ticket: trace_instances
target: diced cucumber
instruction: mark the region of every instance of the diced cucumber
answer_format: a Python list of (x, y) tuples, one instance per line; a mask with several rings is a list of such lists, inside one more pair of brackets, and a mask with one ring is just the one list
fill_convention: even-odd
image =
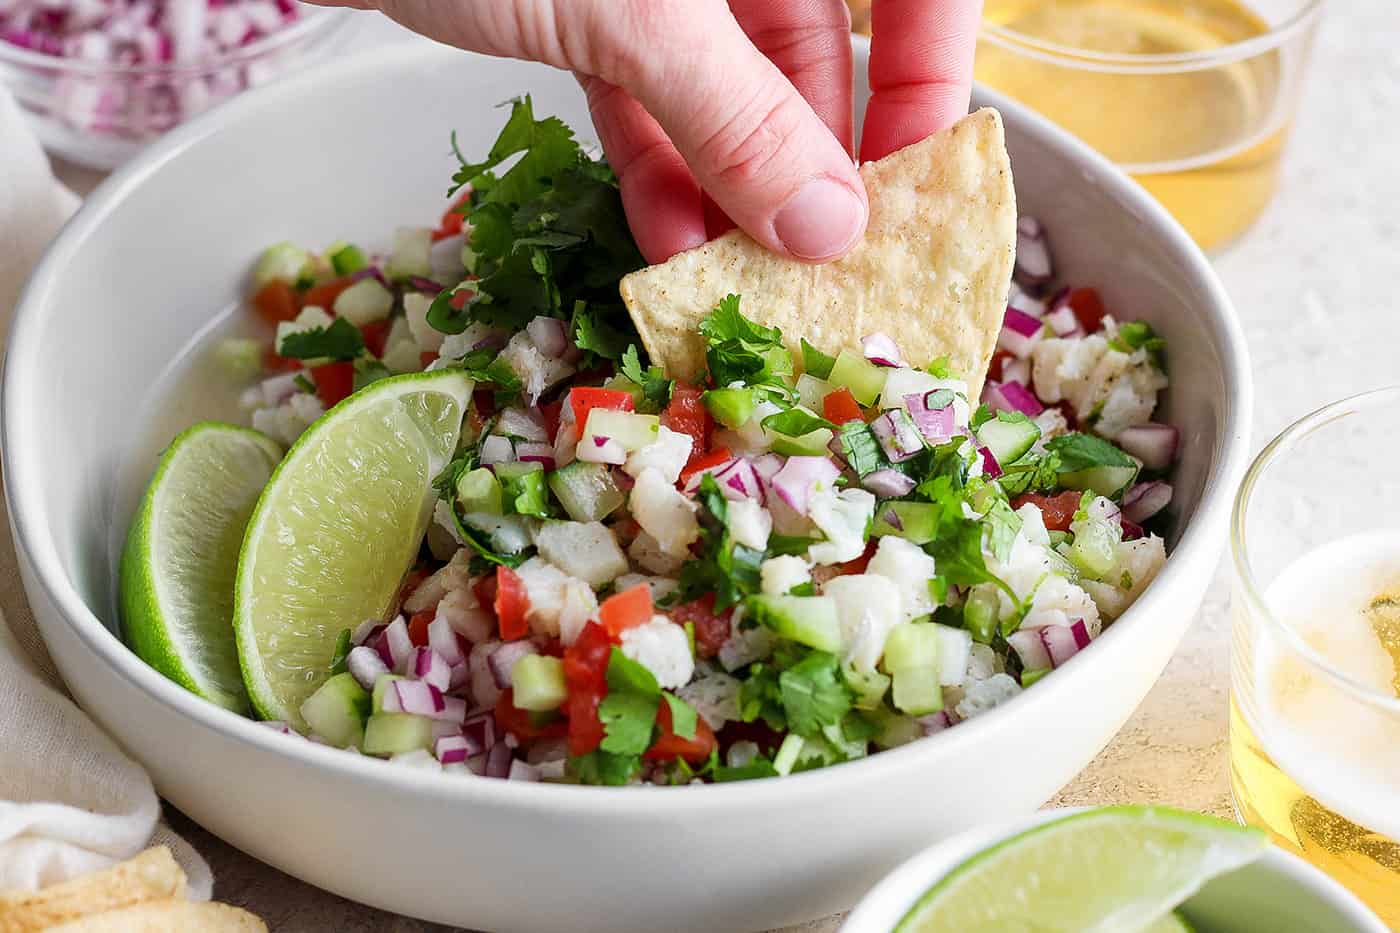
[(784, 739), (774, 757), (774, 767), (778, 774), (785, 776), (789, 774), (797, 763), (798, 757), (802, 752), (805, 741), (801, 736), (794, 734), (789, 734)]
[(327, 255), (336, 274), (342, 276), (351, 274), (364, 268), (369, 264), (363, 252), (356, 245), (345, 243), (338, 243), (333, 245), (327, 251)]
[(503, 499), (500, 484), (490, 469), (481, 467), (462, 474), (456, 485), (456, 493), (458, 502), (465, 513), (483, 513), (498, 515), (503, 513)]
[(747, 603), (751, 617), (780, 636), (822, 651), (837, 652), (843, 646), (836, 602), (828, 597), (816, 596), (809, 597), (756, 595), (749, 597)]
[(750, 420), (753, 415), (756, 402), (753, 390), (745, 388), (723, 388), (708, 390), (703, 394), (702, 400), (714, 419), (729, 429), (737, 429)]
[(855, 695), (854, 705), (859, 709), (872, 710), (881, 708), (885, 694), (890, 689), (891, 677), (877, 671), (863, 672), (848, 668), (842, 670), (844, 679)]
[(372, 277), (362, 279), (342, 291), (335, 299), (333, 306), (335, 314), (360, 327), (386, 319), (392, 310), (394, 298), (392, 293)]
[(977, 431), (978, 441), (989, 449), (999, 464), (1008, 465), (1022, 457), (1038, 440), (1041, 432), (1036, 424), (1023, 416), (1019, 419), (1007, 420), (995, 418), (984, 423)]
[(914, 741), (923, 735), (922, 727), (913, 717), (894, 713), (884, 708), (873, 712), (872, 716), (875, 720), (879, 730), (874, 738), (874, 742), (878, 748), (888, 749)]
[(937, 712), (943, 709), (943, 700), (942, 689), (939, 683), (939, 670), (935, 667), (912, 667), (902, 669), (893, 675), (892, 699), (895, 707), (905, 713), (916, 716)]
[(581, 445), (592, 444), (593, 438), (604, 437), (616, 443), (629, 452), (639, 450), (655, 442), (659, 436), (659, 416), (595, 408), (589, 412)]
[(626, 501), (626, 495), (618, 486), (611, 471), (606, 465), (581, 461), (575, 461), (551, 474), (548, 479), (549, 487), (572, 520), (580, 522), (600, 521), (618, 509)]
[(255, 287), (261, 287), (271, 281), (278, 280), (293, 284), (300, 279), (304, 271), (311, 263), (312, 257), (308, 252), (292, 243), (283, 241), (267, 247), (260, 256), (253, 273)]
[(1068, 555), (1071, 563), (1084, 575), (1094, 579), (1100, 579), (1111, 570), (1115, 564), (1117, 544), (1121, 534), (1114, 534), (1115, 529), (1105, 522), (1088, 520), (1075, 523), (1075, 536)]
[(991, 644), (996, 632), (999, 609), (999, 600), (995, 592), (977, 587), (970, 590), (964, 606), (963, 622), (966, 629), (971, 633), (974, 640), (983, 644)]
[[(460, 514), (454, 508), (453, 515), (458, 524), (467, 526), (488, 535), (493, 549), (504, 554), (518, 554), (532, 544), (531, 523), (533, 519), (519, 515), (503, 515), (480, 512)], [(463, 530), (461, 533), (464, 539), (468, 534)]]
[(421, 276), (426, 277), (431, 275), (431, 230), (427, 228), (399, 228), (395, 234), (392, 252), (384, 267), (385, 274), (391, 278), (404, 278), (412, 276)]
[(499, 482), (504, 485), (517, 481), (528, 474), (543, 469), (543, 464), (536, 461), (513, 461), (494, 464), (494, 473)]
[(347, 671), (332, 676), (301, 705), (300, 712), (311, 731), (336, 747), (360, 746), (364, 739), (364, 723), (370, 711), (370, 696)]
[(371, 715), (377, 715), (385, 711), (385, 697), (393, 682), (406, 679), (399, 675), (388, 674), (379, 676), (375, 682), (372, 694), (371, 707)]
[(801, 405), (816, 412), (823, 411), (825, 397), (836, 389), (828, 382), (805, 372), (797, 380), (795, 384), (795, 390)]
[(931, 623), (910, 623), (895, 626), (888, 634), (884, 649), (883, 668), (892, 675), (908, 669), (937, 669), (940, 637), (936, 626)]
[(850, 389), (852, 394), (861, 405), (873, 405), (880, 395), (884, 385), (888, 370), (877, 366), (865, 359), (862, 355), (854, 353), (848, 349), (844, 349), (839, 353), (827, 381), (836, 386), (844, 386)]
[(364, 727), (363, 752), (372, 755), (392, 755), (420, 749), (431, 752), (434, 743), (433, 720), (425, 717), (401, 713), (377, 713), (369, 717)]
[(262, 373), (262, 346), (257, 340), (242, 338), (228, 338), (219, 342), (215, 348), (214, 355), (217, 363), (233, 382), (240, 384), (250, 382)]
[(774, 452), (787, 456), (827, 456), (828, 446), (835, 435), (830, 429), (822, 427), (797, 437), (791, 437), (770, 431), (771, 441), (771, 448)]
[(518, 660), (511, 672), (514, 704), (519, 708), (528, 711), (543, 712), (558, 709), (568, 696), (562, 659), (546, 655), (528, 655)]
[(1031, 670), (1022, 670), (1020, 677), (1020, 684), (1023, 689), (1028, 688), (1051, 671), (1053, 668), (1042, 668)]
[(939, 507), (931, 503), (888, 500), (877, 505), (871, 532), (876, 536), (893, 535), (904, 538), (915, 544), (921, 545), (931, 542), (935, 536), (940, 514)]
[(1139, 468), (1135, 466), (1099, 466), (1080, 471), (1059, 473), (1058, 479), (1065, 488), (1076, 490), (1087, 490), (1112, 499), (1134, 482)]

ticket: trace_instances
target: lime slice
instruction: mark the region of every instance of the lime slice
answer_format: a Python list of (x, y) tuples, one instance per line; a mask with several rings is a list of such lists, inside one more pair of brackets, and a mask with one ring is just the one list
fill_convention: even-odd
[(971, 857), (934, 885), (899, 923), (896, 933), (949, 933), (976, 930), (982, 933), (1132, 933), (1146, 929), (1156, 933), (1182, 929), (1181, 925), (1152, 926), (1212, 878), (1255, 860), (1268, 845), (1261, 832), (1197, 814), (1163, 808), (1126, 806), (1091, 810), (1035, 827)]
[(303, 434), (274, 473), (249, 522), (238, 564), (234, 624), (244, 681), (256, 713), (304, 729), (300, 705), (328, 676), (339, 633), (372, 618), (383, 618), (391, 608), (403, 578), (416, 557), (433, 508), (433, 482), (455, 451), (474, 382), (457, 369), (405, 375), (377, 381), (333, 408)]
[(1163, 917), (1154, 924), (1146, 929), (1145, 933), (1195, 933), (1195, 927), (1180, 913), (1174, 912)]
[(128, 535), (121, 562), (120, 593), (125, 638), (135, 653), (161, 673), (198, 695), (237, 712), (248, 706), (239, 667), (232, 623), (234, 582), (241, 543), (249, 516), (281, 456), (281, 447), (256, 431), (218, 422), (203, 422), (181, 433), (162, 455)]

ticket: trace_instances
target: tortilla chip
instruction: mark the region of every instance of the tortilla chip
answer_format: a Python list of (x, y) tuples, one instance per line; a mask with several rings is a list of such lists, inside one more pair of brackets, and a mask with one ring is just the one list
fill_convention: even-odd
[(267, 933), (267, 926), (252, 913), (225, 904), (169, 900), (140, 904), (76, 919), (47, 929), (47, 933)]
[(165, 900), (184, 896), (186, 876), (165, 846), (149, 849), (126, 861), (107, 869), (34, 891), (0, 893), (0, 933), (26, 933), (43, 930), (75, 918), (149, 901)]
[(705, 370), (705, 344), (696, 327), (727, 294), (740, 294), (745, 315), (765, 325), (779, 327), (799, 364), (801, 337), (832, 355), (843, 348), (860, 351), (860, 337), (880, 330), (893, 338), (910, 364), (920, 366), (947, 355), (951, 370), (968, 381), (973, 401), (978, 398), (1006, 309), (1015, 248), (1016, 205), (1001, 119), (995, 110), (983, 109), (947, 129), (859, 169), (870, 200), (870, 218), (864, 239), (844, 259), (816, 266), (779, 258), (738, 230), (623, 278), (620, 291), (650, 356), (671, 377), (688, 379)]

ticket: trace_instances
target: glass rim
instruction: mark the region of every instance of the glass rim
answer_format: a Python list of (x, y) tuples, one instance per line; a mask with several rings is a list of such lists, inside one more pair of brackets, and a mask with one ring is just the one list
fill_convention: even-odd
[(1256, 36), (1215, 48), (1194, 52), (1141, 54), (1100, 52), (1038, 38), (1011, 28), (982, 20), (979, 38), (991, 41), (1009, 50), (1068, 68), (1126, 73), (1152, 73), (1198, 71), (1226, 65), (1276, 49), (1298, 34), (1312, 28), (1326, 0), (1304, 0), (1301, 6), (1281, 23)]
[(1383, 400), (1400, 401), (1400, 383), (1359, 393), (1325, 405), (1296, 420), (1277, 435), (1251, 462), (1237, 492), (1231, 518), (1230, 542), (1238, 595), (1248, 603), (1250, 611), (1262, 618), (1287, 647), (1311, 668), (1345, 692), (1368, 704), (1400, 717), (1400, 697), (1382, 694), (1340, 670), (1315, 650), (1290, 626), (1284, 623), (1270, 608), (1259, 587), (1251, 566), (1245, 524), (1255, 486), (1275, 460), (1293, 450), (1299, 442), (1316, 429), (1356, 413), (1358, 407)]
[(46, 54), (5, 42), (0, 42), (0, 64), (65, 73), (89, 78), (166, 77), (195, 77), (249, 63), (267, 54), (291, 47), (304, 40), (331, 36), (348, 22), (346, 11), (301, 5), (306, 11), (298, 20), (245, 46), (238, 47), (218, 57), (191, 63), (164, 62), (125, 65), (107, 62), (95, 62)]

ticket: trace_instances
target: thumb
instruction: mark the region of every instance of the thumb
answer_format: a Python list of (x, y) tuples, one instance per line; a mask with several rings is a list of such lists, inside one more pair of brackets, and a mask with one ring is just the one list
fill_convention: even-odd
[(756, 49), (723, 4), (687, 7), (684, 22), (668, 23), (663, 15), (651, 21), (645, 41), (650, 53), (641, 61), (634, 53), (620, 57), (621, 74), (604, 76), (628, 89), (658, 121), (685, 160), (703, 188), (734, 222), (770, 250), (815, 263), (840, 257), (850, 249), (863, 234), (869, 210), (866, 195), (849, 153), (783, 74)]

